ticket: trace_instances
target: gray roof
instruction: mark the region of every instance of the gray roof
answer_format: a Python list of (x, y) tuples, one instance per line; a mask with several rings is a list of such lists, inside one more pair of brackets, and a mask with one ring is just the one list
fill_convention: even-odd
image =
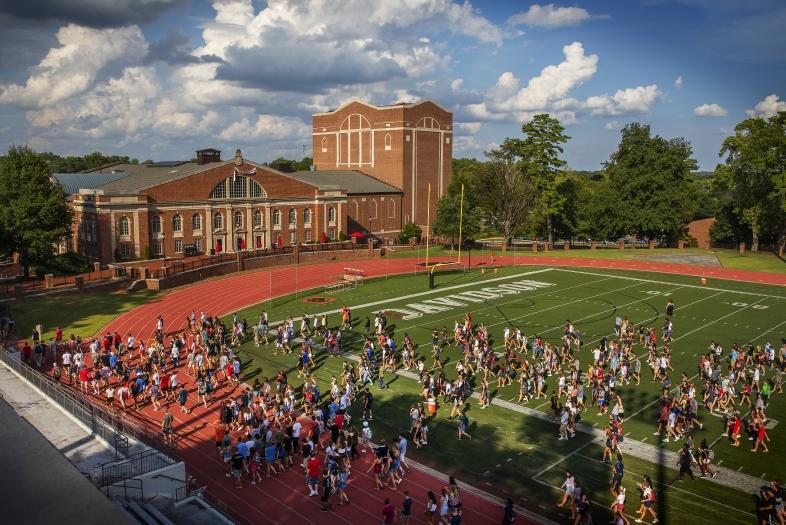
[(135, 193), (163, 184), (234, 162), (232, 159), (227, 161), (207, 163), (201, 165), (194, 162), (186, 162), (177, 166), (159, 166), (143, 164), (121, 164), (112, 166), (112, 170), (125, 172), (125, 176), (102, 184), (96, 188), (115, 193)]
[(63, 189), (67, 195), (77, 194), (80, 189), (93, 189), (101, 185), (112, 182), (127, 176), (126, 172), (118, 173), (56, 173), (51, 175), (55, 180)]
[(323, 170), (309, 171), (305, 170), (284, 174), (287, 176), (303, 182), (315, 185), (321, 190), (334, 190), (341, 189), (346, 190), (348, 194), (400, 193), (402, 190), (381, 181), (375, 178), (357, 171), (341, 170)]

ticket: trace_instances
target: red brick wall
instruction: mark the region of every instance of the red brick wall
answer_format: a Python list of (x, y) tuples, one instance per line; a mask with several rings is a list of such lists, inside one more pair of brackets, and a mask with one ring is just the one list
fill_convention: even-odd
[(710, 238), (710, 234), (709, 234), (711, 226), (715, 223), (716, 219), (714, 218), (708, 218), (706, 219), (696, 220), (687, 225), (689, 235), (697, 240), (698, 247), (701, 248), (707, 249), (711, 247)]

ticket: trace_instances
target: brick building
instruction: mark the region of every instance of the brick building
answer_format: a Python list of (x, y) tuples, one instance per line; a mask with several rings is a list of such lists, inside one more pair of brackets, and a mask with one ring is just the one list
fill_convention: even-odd
[(75, 213), (75, 224), (68, 248), (104, 263), (124, 259), (182, 255), (185, 245), (193, 245), (200, 251), (233, 252), (242, 250), (322, 241), (323, 236), (334, 241), (348, 234), (348, 212), (350, 204), (357, 201), (375, 203), (380, 228), (400, 229), (401, 190), (356, 171), (343, 171), (336, 174), (307, 172), (285, 173), (243, 158), (239, 149), (233, 160), (221, 161), (219, 150), (199, 150), (195, 162), (176, 161), (147, 164), (119, 164), (82, 174), (55, 174), (55, 178), (67, 192)]
[(291, 172), (243, 159), (239, 149), (233, 160), (221, 160), (221, 151), (213, 149), (198, 150), (196, 161), (172, 161), (143, 164), (116, 164), (84, 173), (53, 175), (69, 196), (77, 220), (66, 248), (102, 262), (138, 258), (181, 255), (189, 244), (202, 252), (225, 252), (322, 241), (323, 237), (332, 240), (357, 233), (376, 236), (385, 240), (397, 238), (404, 224), (411, 221), (425, 227), (427, 219), (427, 186), (431, 185), (431, 215), (435, 215), (435, 203), (447, 190), (452, 174), (452, 114), (432, 101), (376, 106), (354, 100), (332, 111), (313, 115), (313, 146), (314, 170)]
[[(402, 103), (377, 107), (354, 99), (335, 110), (313, 115), (313, 158), (317, 172), (324, 170), (355, 170), (380, 180), (402, 191), (403, 206), (401, 210), (401, 224), (412, 221), (424, 227), (427, 222), (427, 187), (431, 183), (431, 207), (432, 221), (436, 202), (446, 192), (452, 176), (452, 149), (453, 127), (452, 114), (434, 102), (426, 100), (415, 103)], [(350, 204), (349, 217), (367, 230), (377, 233), (381, 223), (372, 221), (377, 204), (354, 200)]]

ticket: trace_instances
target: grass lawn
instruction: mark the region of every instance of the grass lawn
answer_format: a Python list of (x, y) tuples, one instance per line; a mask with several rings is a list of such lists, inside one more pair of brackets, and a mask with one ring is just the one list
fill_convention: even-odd
[[(786, 339), (786, 292), (783, 288), (713, 279), (703, 288), (694, 277), (635, 272), (570, 270), (531, 267), (503, 268), (499, 274), (481, 276), (479, 272), (438, 274), (436, 289), (428, 291), (424, 275), (372, 280), (352, 291), (335, 294), (336, 302), (326, 306), (302, 302), (303, 298), (316, 293), (283, 298), (238, 312), (251, 321), (265, 308), (274, 324), (287, 316), (338, 310), (343, 303), (351, 306), (357, 325), (345, 338), (345, 350), (359, 351), (363, 319), (382, 309), (389, 311), (389, 326), (399, 343), (407, 331), (420, 346), (419, 357), (429, 358), (431, 330), (445, 326), (452, 330), (452, 322), (472, 310), (474, 322), (487, 324), (499, 347), (504, 326), (518, 326), (530, 337), (535, 334), (558, 341), (565, 319), (571, 319), (583, 335), (585, 348), (593, 348), (601, 336), (610, 334), (617, 314), (628, 316), (632, 321), (660, 329), (666, 297), (672, 297), (678, 307), (674, 316), (675, 336), (672, 348), (675, 383), (682, 371), (694, 377), (699, 353), (705, 352), (711, 339), (719, 340), (728, 351), (733, 342), (763, 344), (766, 339), (778, 346)], [(610, 503), (608, 466), (599, 463), (600, 451), (584, 433), (569, 441), (556, 441), (556, 426), (495, 405), (481, 412), (475, 400), (469, 401), (474, 440), (457, 442), (454, 423), (446, 420), (449, 411), (443, 408), (430, 425), (432, 432), (428, 449), (412, 452), (413, 457), (501, 496), (510, 495), (536, 511), (564, 521), (552, 505), (566, 468), (570, 468), (590, 491), (598, 513)], [(626, 483), (630, 489), (629, 510), (633, 510), (637, 477), (647, 473), (664, 485), (659, 494), (659, 506), (677, 522), (710, 524), (723, 515), (725, 522), (746, 523), (752, 522), (750, 495), (705, 481), (674, 482), (675, 471), (626, 456)], [(694, 437), (715, 442), (716, 463), (764, 479), (783, 476), (785, 430), (778, 420), (769, 432), (772, 439), (771, 454), (753, 454), (744, 446), (736, 449), (721, 439), (722, 419), (700, 412), (706, 427)], [(625, 402), (626, 415), (625, 430), (629, 437), (673, 450), (681, 444), (653, 443), (660, 384), (650, 381), (649, 370), (644, 363), (642, 385), (618, 387)], [(419, 398), (417, 382), (398, 375), (387, 390), (378, 391), (374, 427), (378, 439), (408, 427), (408, 409)], [(272, 356), (272, 347), (258, 349), (248, 342), (240, 351), (246, 377), (273, 376), (280, 368), (297, 387), (296, 354)], [(526, 279), (550, 285), (526, 291), (481, 298), (454, 294), (476, 291)], [(320, 356), (317, 372), (324, 393), (331, 376), (339, 373), (342, 359)], [(772, 418), (786, 412), (785, 396), (775, 395), (767, 412)], [(443, 354), (448, 376), (456, 375), (452, 364), (460, 357), (456, 348), (448, 347)], [(492, 392), (497, 398), (516, 401), (518, 383)], [(584, 423), (602, 425), (608, 421), (591, 410), (584, 414)], [(527, 404), (531, 409), (548, 410), (547, 400), (535, 400)], [(330, 313), (329, 324), (338, 324), (338, 313)], [(579, 356), (585, 363), (590, 351), (586, 350)], [(442, 298), (442, 302), (423, 303), (427, 300)]]
[(20, 338), (29, 338), (35, 324), (42, 324), (44, 338), (54, 337), (54, 332), (58, 325), (62, 328), (65, 339), (72, 334), (84, 337), (91, 337), (110, 321), (122, 313), (156, 298), (158, 293), (145, 290), (133, 294), (98, 292), (91, 292), (55, 295), (48, 297), (30, 297), (20, 301), (14, 301), (10, 303), (11, 314), (16, 322), (15, 331)]
[[(591, 250), (584, 248), (575, 248), (566, 252), (561, 246), (556, 246), (555, 250), (547, 252), (533, 252), (527, 247), (519, 246), (514, 254), (523, 256), (550, 257), (591, 258), (604, 259), (647, 259), (655, 256), (654, 260), (666, 256), (682, 256), (709, 255), (717, 257), (721, 266), (725, 268), (738, 269), (774, 273), (786, 273), (786, 262), (775, 254), (771, 252), (753, 252), (747, 251), (741, 255), (737, 250), (716, 248), (708, 250), (696, 248), (688, 248), (681, 250), (670, 248), (664, 248), (651, 251), (645, 248), (641, 248), (620, 250), (613, 247)], [(444, 249), (441, 245), (429, 248), (429, 257), (443, 259), (447, 257), (453, 260), (457, 259), (457, 250)], [(401, 248), (385, 256), (398, 258), (403, 257), (418, 257), (425, 260), (425, 248), (413, 250)], [(473, 260), (477, 257), (489, 258), (491, 250), (473, 250), (468, 253), (465, 249), (462, 253), (462, 259), (468, 256)], [(494, 250), (495, 255), (501, 254), (500, 250)], [(507, 255), (513, 255), (514, 251), (508, 251)], [(691, 263), (686, 258), (685, 263)]]

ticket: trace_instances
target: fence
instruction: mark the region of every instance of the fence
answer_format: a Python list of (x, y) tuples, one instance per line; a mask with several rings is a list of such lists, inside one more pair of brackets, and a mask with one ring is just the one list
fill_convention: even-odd
[(168, 448), (158, 435), (143, 426), (120, 417), (99, 407), (69, 391), (65, 386), (31, 367), (20, 360), (16, 352), (12, 352), (4, 347), (0, 347), (0, 359), (8, 366), (82, 423), (87, 426), (91, 433), (102, 439), (112, 447), (117, 458), (124, 456), (128, 450), (128, 439), (132, 438), (158, 448)]
[(127, 457), (125, 460), (101, 465), (101, 469), (100, 484), (104, 487), (123, 480), (141, 475), (176, 463), (176, 461), (167, 455), (160, 451), (155, 449), (149, 449)]
[[(38, 276), (28, 279), (23, 279), (21, 275), (15, 278), (5, 279), (0, 285), (0, 295), (13, 295), (17, 285), (21, 285), (25, 293), (36, 291), (41, 291), (47, 289), (45, 278)], [(107, 280), (112, 278), (114, 274), (113, 269), (105, 269), (98, 271), (90, 271), (85, 273), (79, 274), (83, 279), (84, 283), (94, 282)], [(70, 275), (68, 276), (55, 276), (52, 280), (52, 288), (64, 286), (74, 286), (77, 275)]]

